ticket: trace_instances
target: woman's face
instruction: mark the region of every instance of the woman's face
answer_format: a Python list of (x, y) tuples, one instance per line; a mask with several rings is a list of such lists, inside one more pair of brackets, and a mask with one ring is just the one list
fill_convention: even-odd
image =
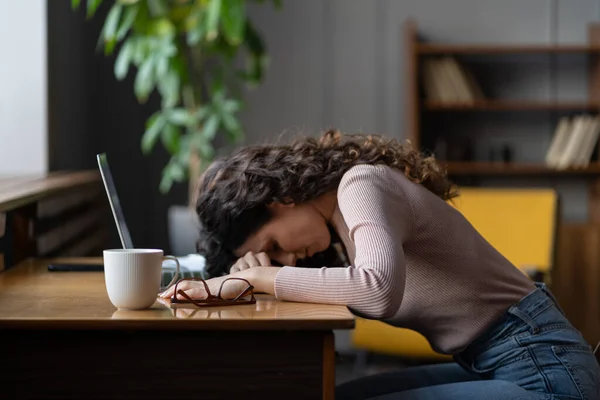
[(295, 266), (297, 260), (305, 259), (325, 250), (330, 246), (331, 238), (327, 224), (328, 218), (322, 208), (310, 202), (301, 204), (283, 205), (278, 203), (268, 206), (273, 217), (256, 232), (248, 238), (244, 244), (236, 251), (236, 256), (241, 257), (250, 251), (254, 253), (266, 252), (270, 258), (285, 266)]

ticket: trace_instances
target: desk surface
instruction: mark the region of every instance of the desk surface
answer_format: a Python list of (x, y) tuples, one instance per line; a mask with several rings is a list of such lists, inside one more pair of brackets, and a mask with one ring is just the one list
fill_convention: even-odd
[(100, 181), (100, 174), (96, 169), (91, 171), (69, 172), (58, 172), (45, 175), (32, 175), (11, 177), (7, 176), (0, 176), (0, 211), (4, 211), (12, 209), (31, 202), (60, 190), (86, 184)]
[[(104, 274), (100, 272), (47, 272), (47, 266), (50, 260), (31, 259), (24, 262), (7, 271), (0, 273), (0, 328), (19, 329), (105, 329), (109, 330), (132, 329), (248, 330), (317, 330), (350, 329), (354, 327), (354, 317), (345, 306), (286, 302), (280, 301), (269, 295), (257, 295), (257, 303), (253, 305), (201, 308), (170, 308), (167, 302), (157, 301), (150, 309), (139, 311), (119, 311), (110, 303), (105, 289)], [(62, 259), (54, 262), (99, 262), (99, 259)]]

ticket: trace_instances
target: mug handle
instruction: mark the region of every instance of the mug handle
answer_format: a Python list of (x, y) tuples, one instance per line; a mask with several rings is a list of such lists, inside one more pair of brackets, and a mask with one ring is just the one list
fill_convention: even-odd
[(173, 278), (169, 284), (163, 288), (161, 288), (161, 292), (168, 289), (176, 283), (179, 277), (180, 273), (180, 264), (177, 258), (173, 256), (167, 255), (169, 256), (163, 256), (163, 262), (166, 260), (171, 260), (175, 262), (176, 264), (176, 270), (175, 274)]

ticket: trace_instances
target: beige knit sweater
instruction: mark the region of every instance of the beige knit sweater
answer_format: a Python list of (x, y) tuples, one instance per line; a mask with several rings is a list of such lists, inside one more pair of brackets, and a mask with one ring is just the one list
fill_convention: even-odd
[(449, 354), (458, 353), (495, 321), (512, 305), (534, 289), (533, 282), (490, 245), (457, 210), (419, 184), (412, 183), (400, 171), (384, 166), (359, 165), (352, 168), (344, 175), (337, 192), (338, 204), (331, 222), (345, 245), (352, 266), (345, 268), (329, 268), (313, 269), (285, 267), (277, 274), (275, 284), (276, 297), (283, 300), (346, 305), (354, 313), (365, 318), (378, 319), (395, 326), (413, 329), (424, 335), (436, 351)]

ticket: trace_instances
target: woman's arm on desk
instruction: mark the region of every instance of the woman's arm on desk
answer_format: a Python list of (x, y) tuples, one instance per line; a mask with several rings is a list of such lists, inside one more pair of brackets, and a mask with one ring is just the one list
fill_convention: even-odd
[[(232, 273), (226, 276), (213, 278), (206, 281), (212, 294), (217, 294), (223, 281), (229, 278), (241, 278), (246, 280), (255, 287), (255, 292), (275, 295), (275, 278), (281, 267), (268, 267), (262, 266), (260, 267), (255, 267)], [(184, 281), (178, 285), (178, 289), (182, 290), (189, 296), (196, 299), (203, 299), (207, 295), (203, 285), (199, 282), (195, 281)], [(248, 286), (240, 281), (231, 281), (231, 284), (225, 285), (222, 294), (223, 298), (233, 298), (242, 292)], [(173, 296), (175, 288), (174, 286), (159, 295), (162, 298), (169, 298)]]

